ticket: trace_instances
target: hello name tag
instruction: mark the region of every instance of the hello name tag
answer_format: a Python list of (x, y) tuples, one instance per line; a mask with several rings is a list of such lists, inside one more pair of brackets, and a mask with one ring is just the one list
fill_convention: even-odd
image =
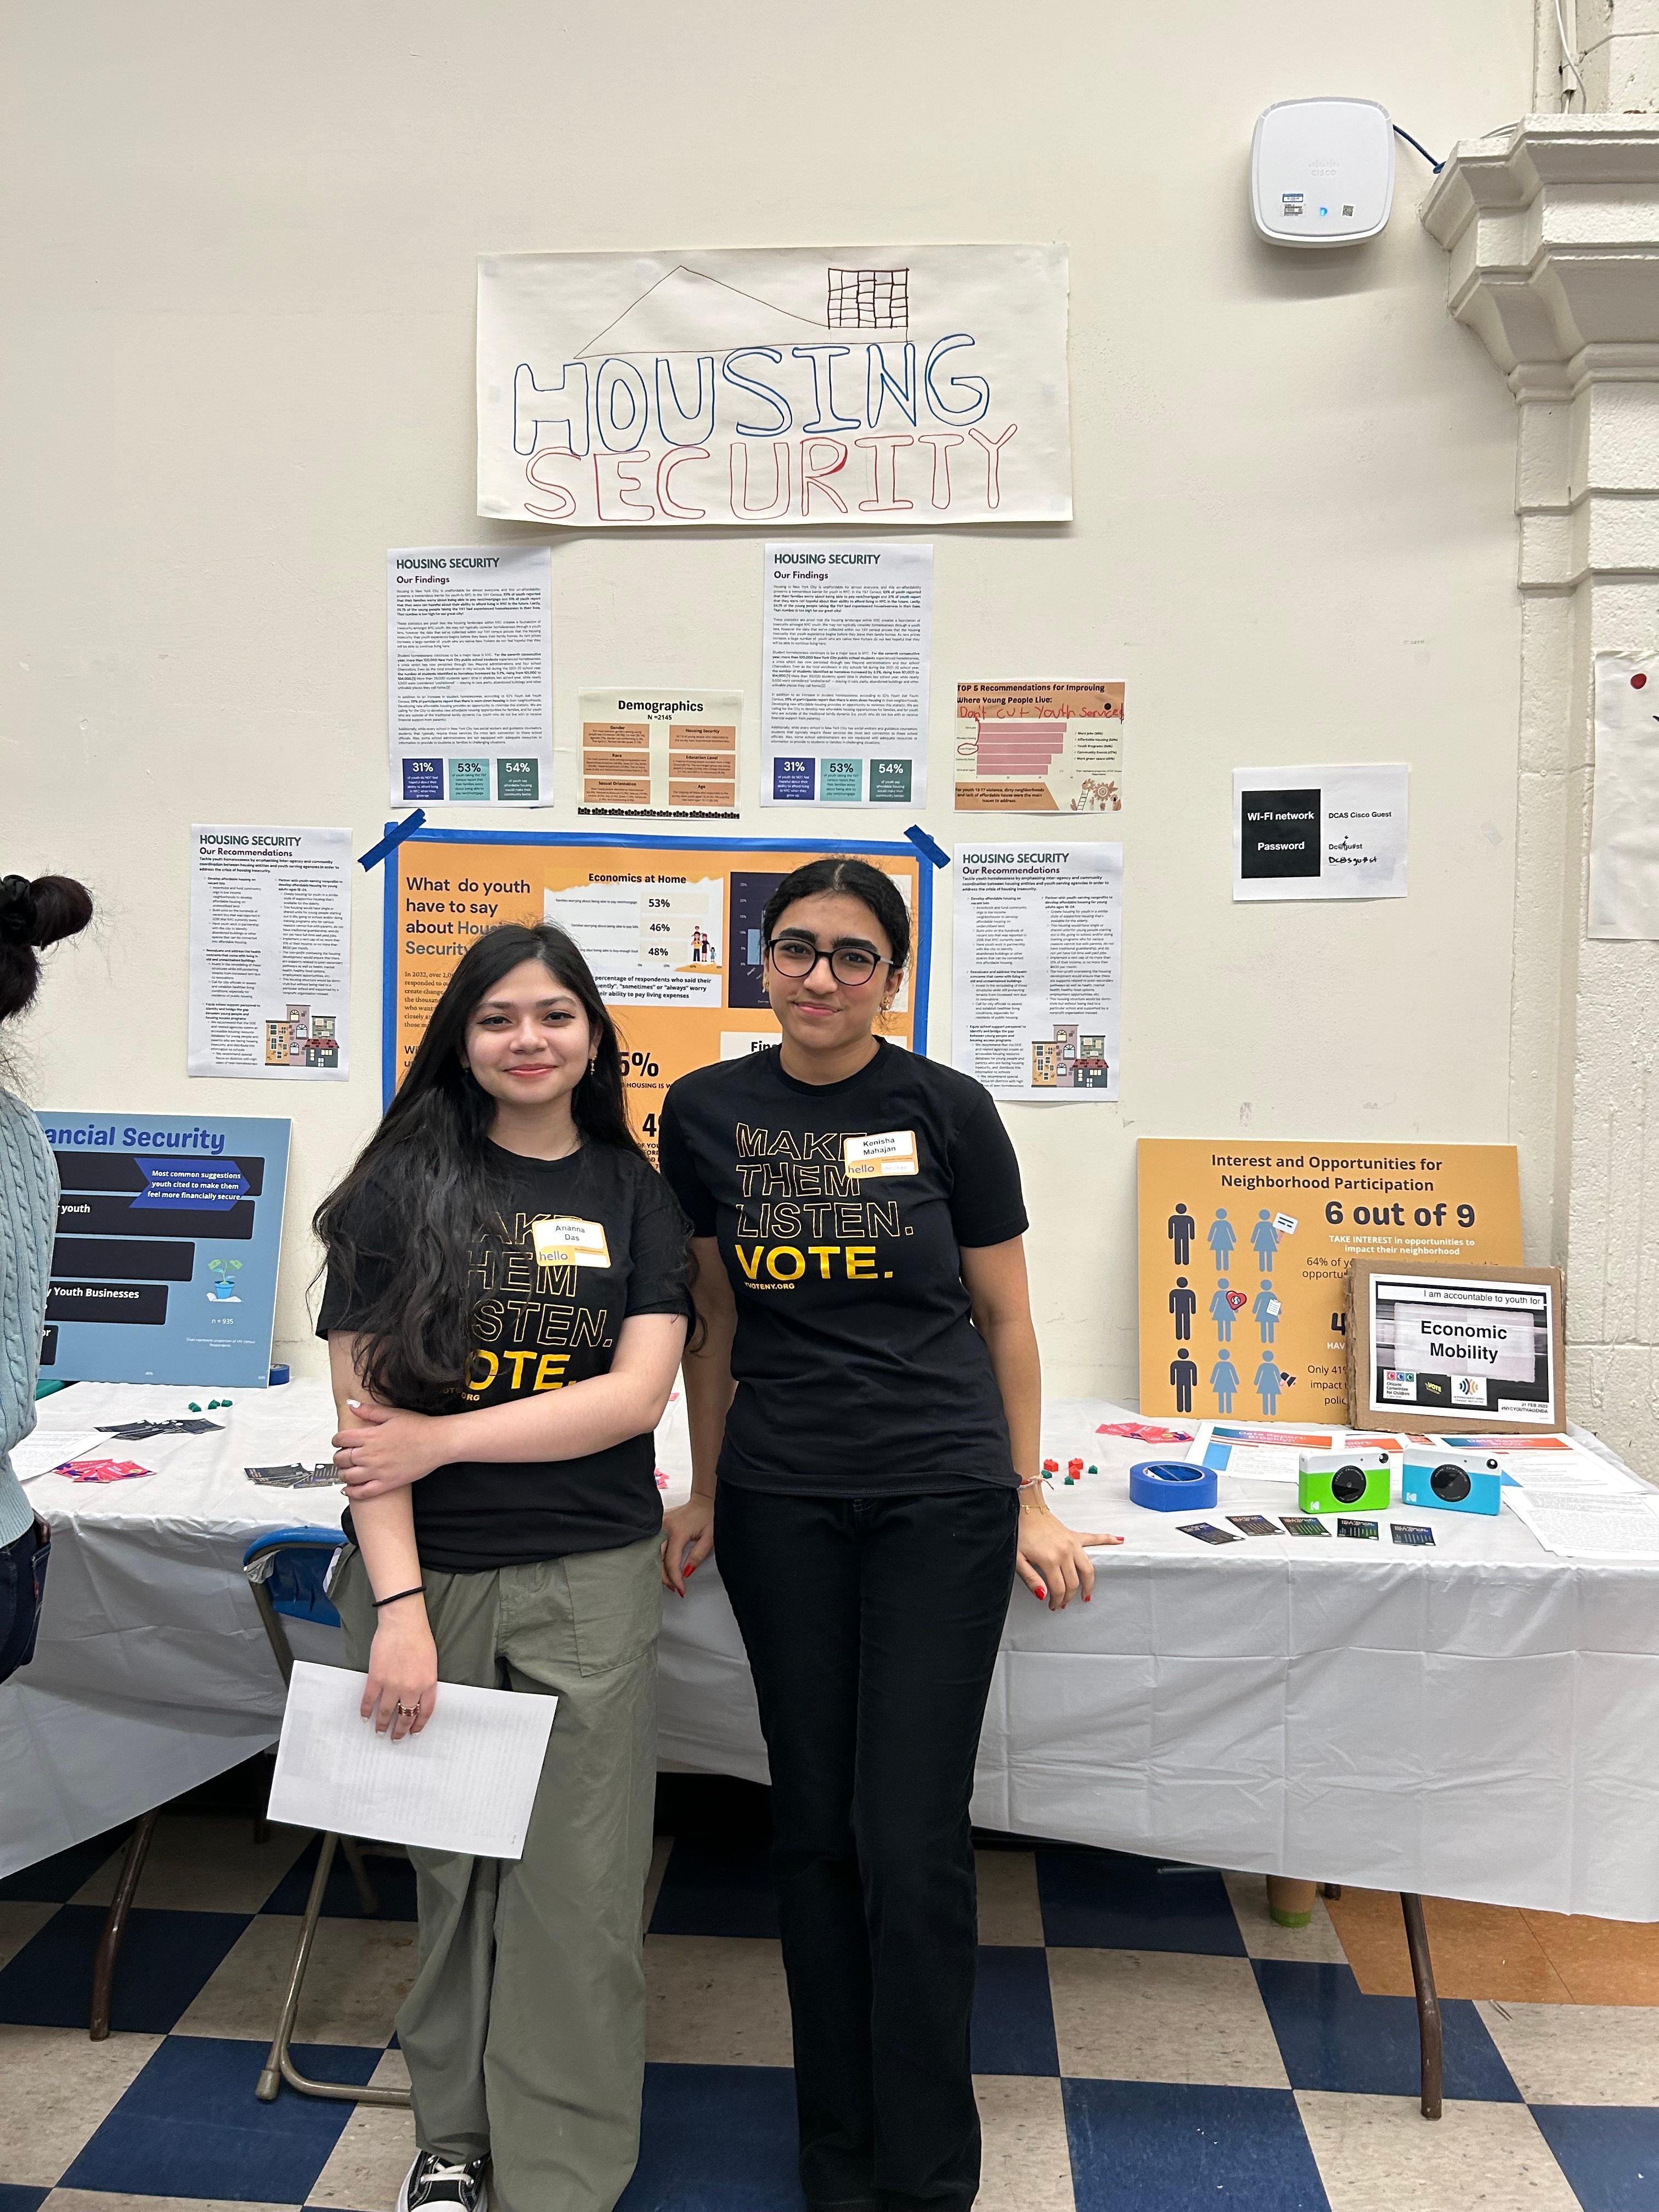
[(913, 1176), (920, 1172), (915, 1134), (912, 1130), (846, 1137), (843, 1141), (844, 1170), (853, 1177)]
[(601, 1224), (575, 1217), (538, 1218), (532, 1225), (538, 1264), (544, 1267), (560, 1266), (608, 1267), (611, 1265), (605, 1228)]

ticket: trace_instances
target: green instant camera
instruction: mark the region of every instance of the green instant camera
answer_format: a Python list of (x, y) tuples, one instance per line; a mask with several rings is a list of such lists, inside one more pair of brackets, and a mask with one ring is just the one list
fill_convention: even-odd
[(1385, 1451), (1352, 1449), (1343, 1451), (1303, 1452), (1299, 1455), (1298, 1506), (1303, 1514), (1326, 1515), (1346, 1512), (1386, 1510), (1391, 1504), (1390, 1459)]

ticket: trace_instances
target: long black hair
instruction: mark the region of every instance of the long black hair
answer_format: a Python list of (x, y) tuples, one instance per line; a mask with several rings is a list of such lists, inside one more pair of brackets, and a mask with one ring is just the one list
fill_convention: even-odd
[[(469, 1352), (467, 1282), (475, 1243), (501, 1190), (486, 1144), (497, 1108), (464, 1062), (468, 1023), (476, 1006), (515, 967), (533, 959), (579, 999), (587, 1018), (592, 1065), (571, 1095), (572, 1115), (584, 1144), (644, 1154), (628, 1122), (617, 1033), (582, 952), (563, 929), (544, 925), (501, 925), (482, 934), (462, 957), (434, 1010), (411, 1064), (374, 1134), (348, 1173), (319, 1206), (313, 1220), (332, 1279), (342, 1285), (354, 1313), (354, 1333), (368, 1341), (360, 1379), (376, 1398), (414, 1410), (441, 1411), (462, 1385)], [(358, 1254), (372, 1218), (380, 1293), (357, 1298)]]
[(37, 951), (85, 928), (93, 916), (93, 902), (79, 881), (53, 874), (30, 880), (16, 873), (0, 877), (0, 1023), (22, 1013), (33, 1000), (41, 974)]
[(908, 962), (912, 931), (908, 908), (892, 878), (866, 861), (852, 856), (833, 855), (805, 864), (784, 878), (766, 903), (763, 916), (762, 941), (769, 945), (783, 913), (793, 902), (817, 896), (841, 894), (854, 896), (867, 907), (885, 933), (891, 947), (890, 976), (896, 977)]

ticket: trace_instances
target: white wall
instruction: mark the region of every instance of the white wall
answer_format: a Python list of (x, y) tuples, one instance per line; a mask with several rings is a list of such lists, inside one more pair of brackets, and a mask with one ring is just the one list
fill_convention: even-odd
[[(0, 543), (0, 869), (79, 873), (100, 901), (97, 938), (64, 949), (21, 1045), (25, 1088), (43, 1105), (292, 1115), (295, 1141), (279, 1344), (302, 1358), (308, 1212), (378, 1112), (380, 896), (365, 881), (356, 915), (356, 1073), (347, 1087), (193, 1082), (185, 1078), (186, 824), (193, 819), (351, 823), (364, 843), (385, 817), (384, 550), (518, 537), (471, 512), (474, 257), (482, 250), (897, 240), (1059, 239), (1070, 244), (1076, 524), (937, 532), (932, 833), (954, 840), (946, 771), (958, 678), (1101, 676), (1127, 680), (1123, 1103), (1008, 1111), (1028, 1180), (1038, 1316), (1054, 1391), (1134, 1389), (1133, 1151), (1140, 1133), (1499, 1140), (1507, 1130), (1518, 653), (1510, 398), (1444, 305), (1444, 258), (1415, 219), (1426, 173), (1404, 148), (1394, 223), (1375, 246), (1327, 257), (1272, 252), (1250, 234), (1243, 187), (1252, 119), (1273, 99), (1334, 90), (1376, 97), (1437, 152), (1526, 108), (1533, 67), (1529, 0), (1391, 0), (1280, 19), (1232, 0), (1131, 11), (1084, 0), (807, 9), (299, 0), (254, 9), (198, 0), (10, 0), (0, 94), (5, 531)], [(554, 536), (557, 713), (568, 727), (580, 684), (742, 684), (757, 721), (763, 532)], [(1229, 780), (1234, 765), (1396, 757), (1413, 763), (1412, 895), (1401, 903), (1234, 908), (1230, 901)], [(753, 808), (749, 834), (880, 835), (869, 814)], [(937, 935), (934, 1047), (948, 1049), (948, 897)]]

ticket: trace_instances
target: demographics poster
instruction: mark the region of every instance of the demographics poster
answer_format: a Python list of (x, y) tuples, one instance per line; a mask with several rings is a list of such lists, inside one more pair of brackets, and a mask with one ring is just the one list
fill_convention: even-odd
[(1425, 1271), (1444, 1262), (1519, 1265), (1522, 1258), (1516, 1148), (1510, 1146), (1383, 1146), (1336, 1143), (1141, 1139), (1138, 1146), (1140, 1411), (1338, 1425), (1346, 1419), (1346, 1288), (1350, 1261), (1401, 1262)]
[(1066, 520), (1072, 514), (1066, 353), (1068, 266), (1065, 247), (1048, 244), (916, 244), (498, 254), (479, 259), (477, 304), (477, 506), (480, 515), (587, 529), (797, 524), (905, 526)]
[(38, 1115), (57, 1161), (62, 1191), (51, 1269), (40, 1370), (49, 1379), (252, 1388), (268, 1382), (290, 1125), (287, 1119), (159, 1116), (121, 1109), (93, 1113), (40, 1110)]
[[(386, 863), (386, 953), (383, 1079), (388, 1098), (407, 1067), (454, 965), (477, 936), (501, 922), (558, 922), (580, 945), (621, 1032), (631, 1114), (642, 1141), (654, 1152), (660, 1104), (668, 1084), (692, 1068), (769, 1046), (779, 1036), (763, 993), (762, 921), (766, 902), (788, 873), (830, 849), (817, 842), (424, 829), (399, 842)], [(866, 857), (891, 877), (911, 913), (915, 950), (884, 1033), (911, 1049), (925, 1050), (933, 869), (909, 843), (840, 843), (833, 849)]]

